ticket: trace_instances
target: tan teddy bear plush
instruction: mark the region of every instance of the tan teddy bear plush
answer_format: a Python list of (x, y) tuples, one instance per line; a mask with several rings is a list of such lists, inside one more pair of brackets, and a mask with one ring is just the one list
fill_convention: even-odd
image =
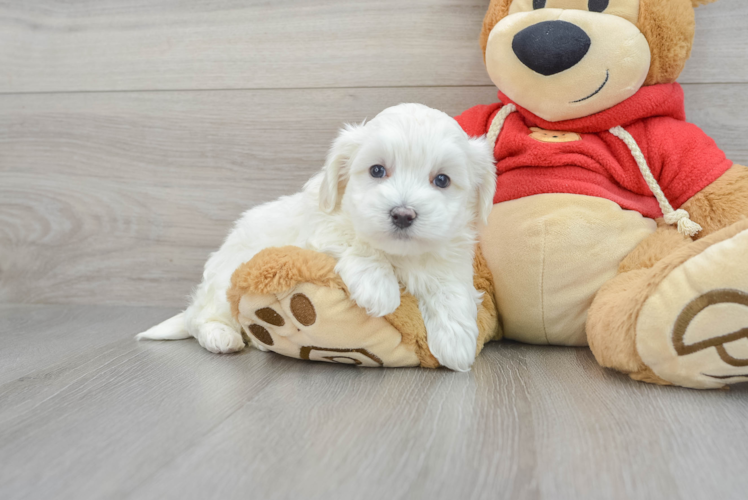
[[(697, 388), (714, 388), (748, 380), (748, 168), (733, 164), (707, 135), (685, 120), (683, 91), (676, 81), (690, 54), (695, 28), (694, 9), (706, 0), (491, 0), (480, 37), (488, 73), (499, 90), (499, 103), (472, 108), (456, 118), (469, 135), (486, 135), (495, 145), (498, 179), (494, 210), (482, 234), (474, 266), (476, 287), (485, 293), (479, 316), (479, 352), (485, 342), (505, 337), (528, 343), (559, 345), (589, 345), (599, 363), (643, 381)], [(439, 366), (426, 346), (426, 334), (415, 299), (404, 293), (401, 308), (386, 318), (370, 318), (349, 299), (330, 257), (295, 248), (266, 249), (236, 271), (229, 294), (234, 313), (255, 346), (297, 358), (369, 366)]]

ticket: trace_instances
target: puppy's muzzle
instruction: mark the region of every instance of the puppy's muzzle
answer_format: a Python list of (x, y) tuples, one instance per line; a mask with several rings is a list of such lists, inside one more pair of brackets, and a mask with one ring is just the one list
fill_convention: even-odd
[(583, 29), (566, 21), (557, 20), (541, 22), (528, 27), (518, 33), (514, 38), (512, 45), (513, 50), (519, 60), (527, 67), (535, 72), (545, 76), (550, 76), (567, 70), (575, 66), (582, 60), (589, 50), (591, 45), (591, 39)]
[(417, 213), (412, 209), (405, 207), (395, 207), (390, 213), (391, 219), (394, 225), (400, 229), (404, 229), (410, 227), (417, 218)]

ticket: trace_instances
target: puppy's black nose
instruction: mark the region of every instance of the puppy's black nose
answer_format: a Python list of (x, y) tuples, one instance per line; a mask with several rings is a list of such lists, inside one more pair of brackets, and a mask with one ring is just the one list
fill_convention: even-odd
[(396, 207), (390, 213), (393, 224), (399, 228), (404, 229), (410, 227), (414, 221), (417, 217), (417, 213), (412, 209), (404, 207)]
[(519, 32), (514, 38), (512, 46), (514, 52), (520, 61), (530, 69), (544, 76), (549, 76), (560, 73), (573, 67), (581, 61), (588, 52), (591, 45), (591, 40), (584, 30), (574, 24), (564, 21), (558, 20), (538, 23)]

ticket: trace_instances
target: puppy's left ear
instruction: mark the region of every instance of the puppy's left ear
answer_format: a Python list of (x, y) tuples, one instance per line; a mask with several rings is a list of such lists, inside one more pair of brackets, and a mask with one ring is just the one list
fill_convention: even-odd
[(493, 151), (491, 146), (488, 142), (485, 137), (470, 138), (471, 159), (472, 167), (476, 177), (477, 191), (476, 211), (479, 220), (484, 225), (488, 223), (488, 219), (493, 207), (493, 201), (496, 189), (497, 177)]
[(345, 185), (348, 177), (350, 164), (363, 139), (364, 124), (354, 125), (349, 124), (342, 129), (329, 151), (323, 171), (324, 173), (319, 194), (319, 204), (322, 211), (329, 213), (335, 209), (338, 203), (339, 193)]

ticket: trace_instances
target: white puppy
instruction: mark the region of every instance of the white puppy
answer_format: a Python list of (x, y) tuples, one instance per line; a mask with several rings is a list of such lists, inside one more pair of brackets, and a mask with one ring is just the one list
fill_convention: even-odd
[(232, 317), (226, 295), (233, 271), (264, 248), (292, 245), (326, 253), (338, 259), (336, 269), (356, 302), (374, 317), (393, 313), (400, 303), (400, 283), (417, 298), (427, 331), (429, 348), (442, 365), (458, 371), (469, 371), (475, 357), (477, 335), (477, 307), (482, 297), (473, 286), (473, 259), (479, 221), (485, 222), (492, 207), (496, 181), (492, 151), (484, 139), (470, 139), (454, 120), (442, 112), (417, 104), (404, 104), (388, 108), (368, 123), (344, 128), (334, 143), (322, 172), (311, 179), (300, 193), (247, 210), (220, 249), (206, 263), (203, 279), (186, 311), (139, 335), (138, 339), (176, 339), (194, 336), (204, 348), (217, 353), (238, 351), (245, 347), (239, 325)]

